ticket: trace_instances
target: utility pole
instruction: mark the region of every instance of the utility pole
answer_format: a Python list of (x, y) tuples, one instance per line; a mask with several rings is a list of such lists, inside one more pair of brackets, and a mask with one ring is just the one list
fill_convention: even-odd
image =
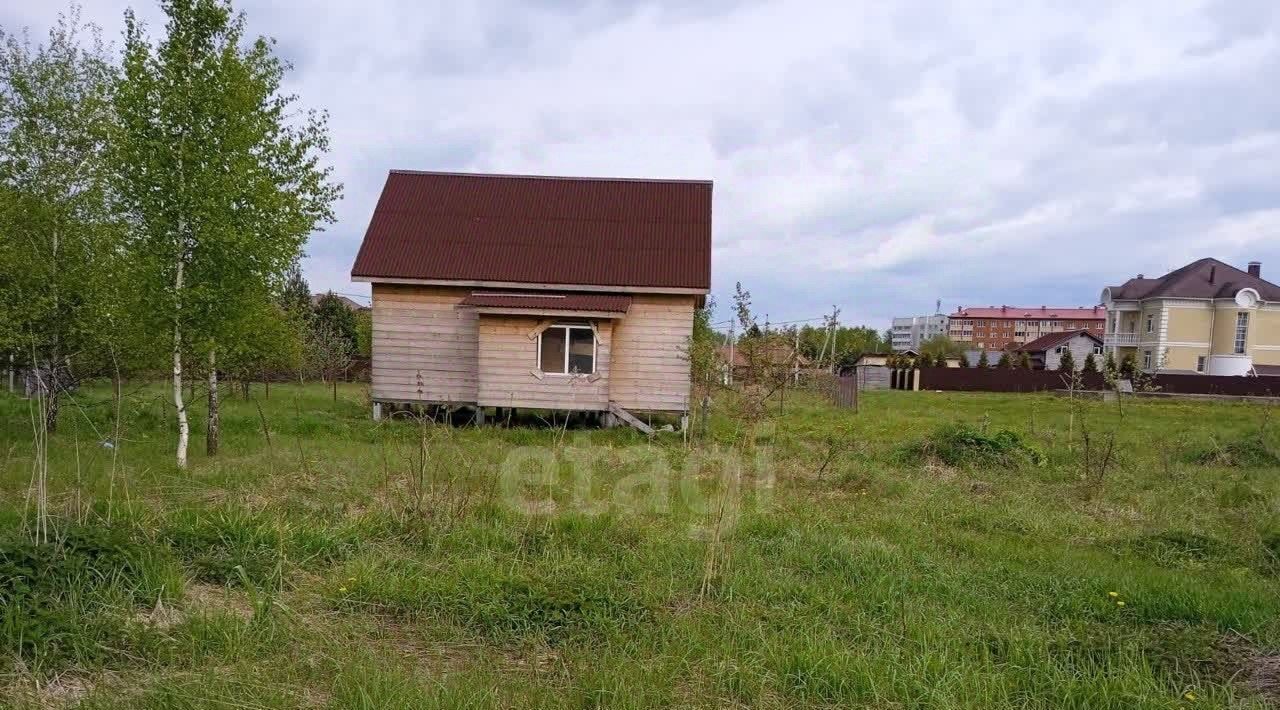
[(796, 326), (795, 331), (793, 359), (794, 366), (793, 373), (793, 384), (798, 385), (799, 377), (799, 359), (800, 355), (799, 350), (799, 328)]
[(725, 385), (733, 385), (733, 379), (735, 359), (735, 347), (736, 343), (735, 330), (735, 324), (730, 322), (729, 345), (729, 359)]

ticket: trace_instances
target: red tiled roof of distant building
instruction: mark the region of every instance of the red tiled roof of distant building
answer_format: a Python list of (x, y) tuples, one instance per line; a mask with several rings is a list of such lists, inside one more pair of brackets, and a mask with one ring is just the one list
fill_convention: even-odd
[(1106, 316), (1106, 310), (1104, 306), (1082, 307), (1056, 307), (1038, 306), (1034, 307), (1012, 306), (992, 306), (982, 307), (959, 308), (956, 312), (950, 314), (950, 318), (992, 318), (1025, 319), (1103, 320)]

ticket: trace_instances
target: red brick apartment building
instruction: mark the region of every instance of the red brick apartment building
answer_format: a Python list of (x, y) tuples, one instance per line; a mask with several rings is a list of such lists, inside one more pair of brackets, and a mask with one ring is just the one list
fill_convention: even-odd
[(1026, 343), (1051, 333), (1078, 330), (1104, 331), (1106, 311), (1102, 306), (1080, 308), (1072, 307), (1045, 307), (991, 306), (993, 307), (959, 308), (950, 316), (948, 334), (954, 342), (970, 344), (977, 349), (1000, 349), (1011, 343)]

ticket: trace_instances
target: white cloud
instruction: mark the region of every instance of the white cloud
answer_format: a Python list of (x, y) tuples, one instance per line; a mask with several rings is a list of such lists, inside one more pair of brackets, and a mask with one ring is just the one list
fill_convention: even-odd
[[(876, 319), (931, 308), (935, 295), (959, 303), (1088, 303), (1104, 285), (1205, 255), (1280, 263), (1276, 211), (1280, 198), (1280, 14), (1269, 0), (1086, 2), (818, 2), (721, 0), (700, 4), (607, 0), (443, 3), (402, 0), (243, 2), (253, 32), (275, 36), (297, 69), (288, 82), (306, 104), (331, 111), (336, 171), (347, 186), (339, 223), (312, 241), (306, 270), (315, 287), (360, 292), (345, 276), (389, 167), (537, 173), (710, 178), (715, 180), (715, 289), (724, 295), (741, 279), (775, 320), (812, 316), (839, 302), (847, 318)], [(54, 11), (29, 3), (0, 11), (0, 22), (47, 25)], [(115, 37), (123, 4), (104, 0), (84, 9)]]

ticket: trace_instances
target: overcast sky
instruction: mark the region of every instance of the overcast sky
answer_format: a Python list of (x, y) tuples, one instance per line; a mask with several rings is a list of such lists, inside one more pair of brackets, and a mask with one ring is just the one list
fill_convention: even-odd
[[(1273, 0), (941, 2), (935, 0), (798, 2), (564, 0), (431, 2), (424, 0), (240, 1), (252, 32), (277, 38), (279, 52), (296, 66), (287, 83), (305, 105), (330, 111), (334, 167), (346, 190), (335, 225), (311, 239), (304, 268), (314, 289), (367, 294), (367, 285), (349, 282), (350, 267), (388, 168), (715, 180), (713, 291), (726, 306), (735, 281), (742, 281), (773, 321), (814, 317), (839, 303), (844, 321), (886, 326), (888, 317), (966, 305), (1093, 305), (1102, 287), (1141, 272), (1151, 276), (1205, 255), (1237, 264), (1261, 259), (1265, 276), (1280, 277), (1280, 4)], [(119, 44), (122, 9), (129, 4), (163, 31), (154, 2), (85, 1), (83, 14)], [(4, 2), (0, 22), (9, 30), (26, 25), (40, 38), (58, 10), (52, 2)]]

